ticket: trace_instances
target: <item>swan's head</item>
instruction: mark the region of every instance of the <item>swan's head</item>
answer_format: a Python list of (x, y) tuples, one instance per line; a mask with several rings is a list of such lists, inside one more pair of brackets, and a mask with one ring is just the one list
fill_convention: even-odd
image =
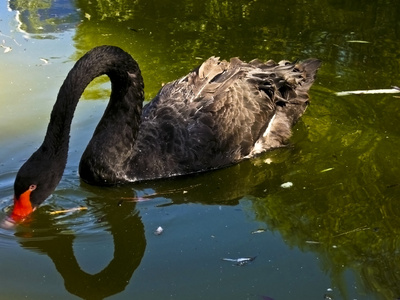
[(48, 157), (44, 160), (40, 149), (30, 157), (23, 165), (18, 172), (14, 184), (14, 206), (10, 217), (16, 221), (21, 221), (29, 215), (44, 201), (51, 195), (56, 188), (62, 176), (65, 165), (64, 163), (56, 160), (53, 160)]

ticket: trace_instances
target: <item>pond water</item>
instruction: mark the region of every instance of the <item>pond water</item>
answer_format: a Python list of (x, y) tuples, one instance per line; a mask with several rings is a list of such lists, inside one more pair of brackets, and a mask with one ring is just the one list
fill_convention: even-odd
[[(335, 91), (382, 89), (399, 84), (400, 54), (400, 2), (387, 0), (367, 1), (334, 0), (285, 2), (246, 0), (124, 1), (82, 0), (36, 1), (0, 0), (0, 80), (0, 219), (5, 218), (12, 205), (13, 183), (19, 167), (41, 143), (58, 90), (68, 71), (79, 57), (94, 46), (109, 44), (123, 48), (139, 62), (145, 82), (146, 100), (152, 99), (163, 84), (185, 74), (211, 55), (224, 58), (292, 60), (316, 57), (324, 61), (311, 92), (311, 105), (295, 128), (289, 147), (272, 151), (257, 158), (226, 169), (194, 176), (108, 188), (89, 186), (80, 180), (77, 171), (79, 159), (107, 103), (109, 84), (106, 78), (101, 78), (90, 85), (79, 104), (73, 122), (68, 164), (60, 184), (54, 194), (24, 223), (12, 229), (0, 229), (0, 299), (167, 299), (396, 299), (400, 297), (400, 129), (399, 125), (400, 99), (392, 94), (337, 96)], [(222, 258), (257, 257), (241, 267)], [(82, 206), (87, 210), (54, 215), (50, 212)], [(160, 225), (165, 230), (159, 235), (153, 234)], [(289, 189), (281, 187), (286, 182), (294, 183)]]

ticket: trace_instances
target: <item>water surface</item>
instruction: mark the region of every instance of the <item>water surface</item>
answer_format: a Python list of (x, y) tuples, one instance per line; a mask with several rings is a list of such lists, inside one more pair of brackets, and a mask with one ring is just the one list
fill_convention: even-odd
[[(146, 99), (150, 100), (164, 83), (182, 76), (212, 55), (227, 59), (238, 55), (242, 60), (261, 59), (304, 59), (315, 56), (324, 62), (311, 91), (311, 105), (296, 127), (289, 147), (272, 151), (257, 158), (226, 169), (185, 178), (171, 179), (112, 188), (92, 187), (80, 181), (77, 170), (80, 157), (107, 103), (109, 84), (106, 78), (100, 78), (89, 87), (78, 106), (73, 123), (68, 163), (63, 179), (54, 194), (26, 222), (11, 230), (0, 229), (1, 299), (80, 299), (270, 299), (397, 299), (400, 295), (399, 231), (400, 157), (399, 97), (384, 94), (338, 97), (334, 93), (345, 90), (389, 88), (399, 84), (400, 40), (399, 3), (395, 1), (290, 1), (278, 5), (276, 1), (113, 1), (32, 1), (10, 1), (0, 0), (0, 60), (1, 64), (0, 115), (0, 217), (4, 218), (12, 205), (13, 181), (20, 166), (41, 143), (58, 89), (75, 61), (92, 47), (104, 44), (116, 45), (130, 53), (140, 64), (145, 82)], [(255, 257), (255, 261), (239, 267), (221, 258)], [(50, 212), (84, 205), (88, 210), (54, 215)], [(164, 230), (160, 236), (153, 233), (160, 225)], [(291, 188), (281, 188), (282, 183), (293, 182)]]

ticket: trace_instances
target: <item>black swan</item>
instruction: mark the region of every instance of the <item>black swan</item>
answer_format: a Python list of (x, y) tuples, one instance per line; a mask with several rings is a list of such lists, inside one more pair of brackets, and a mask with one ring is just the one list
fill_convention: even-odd
[(143, 82), (138, 64), (130, 55), (116, 46), (100, 46), (91, 50), (76, 62), (60, 89), (51, 116), (43, 143), (21, 167), (14, 182), (14, 207), (12, 215), (14, 219), (21, 219), (28, 215), (54, 191), (61, 178), (67, 162), (70, 128), (76, 106), (86, 86), (96, 77), (107, 74), (111, 81), (112, 89), (109, 103), (80, 161), (79, 172), (82, 179), (89, 184), (106, 185), (156, 179), (217, 169), (231, 165), (270, 149), (285, 145), (291, 133), (291, 128), (304, 112), (308, 104), (308, 93), (321, 62), (316, 59), (309, 59), (299, 64), (282, 61), (277, 64), (271, 60), (265, 63), (255, 60), (247, 63), (233, 57), (229, 62), (211, 57), (187, 75), (162, 87), (157, 96), (142, 109), (144, 97)]

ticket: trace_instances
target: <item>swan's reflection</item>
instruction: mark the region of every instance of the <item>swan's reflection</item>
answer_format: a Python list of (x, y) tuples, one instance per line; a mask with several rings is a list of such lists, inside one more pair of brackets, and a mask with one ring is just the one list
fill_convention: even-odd
[[(20, 245), (26, 249), (47, 255), (53, 262), (59, 274), (63, 277), (65, 287), (67, 291), (84, 299), (100, 299), (123, 292), (144, 256), (146, 245), (145, 231), (139, 212), (135, 210), (136, 202), (126, 195), (132, 195), (132, 199), (146, 191), (152, 190), (157, 196), (164, 197), (168, 201), (167, 205), (187, 203), (201, 203), (211, 205), (237, 205), (239, 199), (264, 178), (260, 173), (260, 169), (255, 168), (249, 163), (244, 163), (232, 168), (206, 174), (173, 180), (159, 181), (135, 185), (136, 193), (132, 193), (132, 188), (127, 186), (115, 188), (99, 188), (82, 183), (83, 194), (95, 194), (95, 196), (87, 197), (84, 203), (89, 206), (89, 210), (77, 214), (89, 214), (92, 225), (83, 230), (92, 230), (98, 223), (102, 223), (101, 227), (96, 232), (106, 230), (112, 235), (114, 252), (112, 259), (104, 269), (94, 275), (82, 269), (77, 260), (77, 255), (74, 251), (74, 241), (81, 235), (73, 230), (75, 226), (62, 218), (57, 218), (49, 214), (48, 210), (52, 203), (60, 203), (60, 199), (47, 200), (48, 204), (41, 207), (30, 220), (22, 226), (17, 226), (15, 234), (19, 239)], [(59, 190), (54, 197), (62, 198), (69, 191)], [(251, 171), (257, 171), (258, 176)], [(225, 186), (229, 181), (229, 188)]]
[[(29, 238), (22, 237), (27, 235), (27, 228), (22, 232), (16, 233), (16, 235), (22, 235), (20, 241), (21, 246), (27, 249), (33, 250), (46, 255), (52, 260), (59, 274), (63, 277), (66, 290), (71, 293), (84, 299), (102, 299), (121, 292), (126, 288), (134, 272), (139, 265), (143, 257), (146, 246), (146, 241), (144, 232), (144, 228), (138, 213), (132, 210), (132, 205), (121, 208), (116, 205), (112, 206), (105, 205), (107, 211), (100, 211), (96, 213), (102, 221), (106, 223), (109, 231), (113, 239), (113, 246), (114, 250), (113, 257), (106, 267), (96, 274), (90, 274), (82, 269), (76, 258), (76, 254), (73, 247), (76, 234), (62, 224), (57, 223), (49, 214), (40, 214), (40, 227), (45, 227), (47, 238), (42, 236), (41, 230), (33, 230), (29, 231)], [(29, 227), (33, 228), (38, 226), (33, 219)], [(96, 252), (93, 252), (93, 256), (96, 256)]]

